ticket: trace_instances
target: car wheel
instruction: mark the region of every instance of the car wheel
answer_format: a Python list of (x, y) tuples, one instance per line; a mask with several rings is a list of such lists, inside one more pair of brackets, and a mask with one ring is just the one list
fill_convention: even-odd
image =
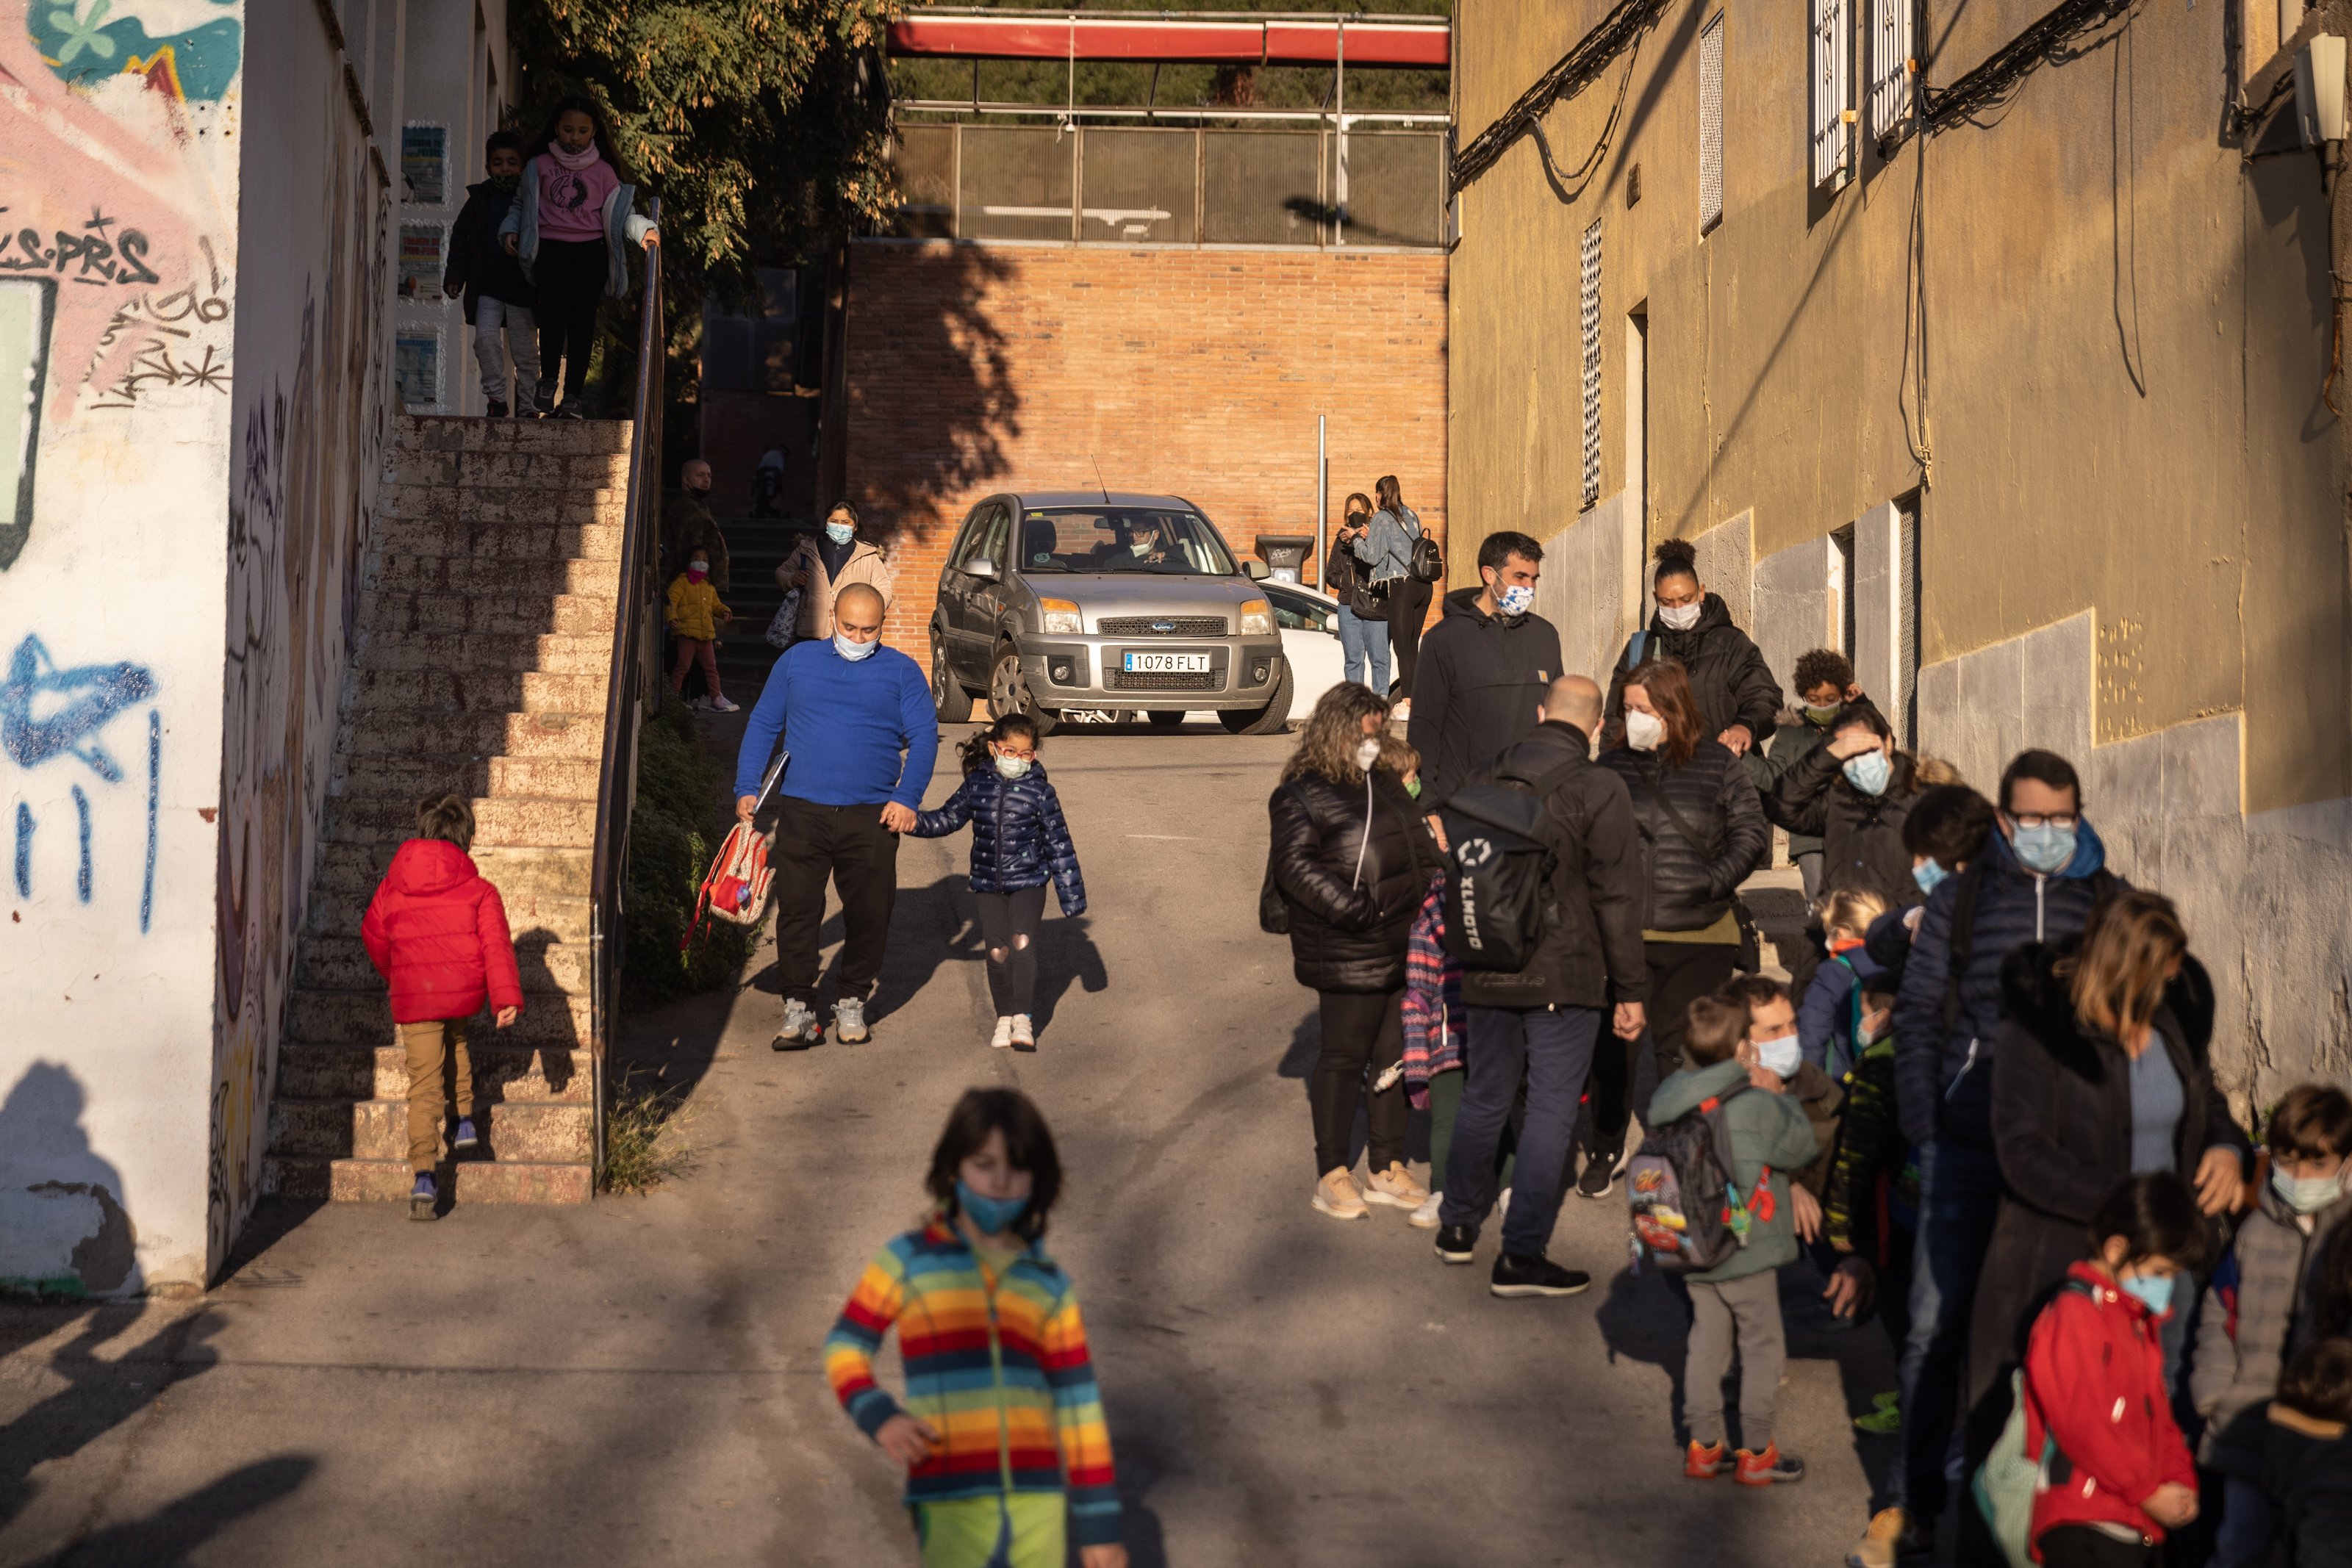
[(1286, 727), (1291, 704), (1292, 674), (1286, 659), (1270, 701), (1260, 710), (1223, 710), (1217, 715), (1226, 729), (1234, 734), (1262, 735), (1282, 733)]
[(970, 721), (972, 706), (971, 694), (954, 674), (939, 632), (935, 629), (931, 637), (931, 689), (938, 716), (943, 722), (961, 723)]
[(992, 672), (990, 689), (991, 716), (998, 717), (1018, 712), (1034, 722), (1041, 737), (1055, 728), (1056, 716), (1037, 705), (1021, 670), (1017, 651), (1009, 644), (1001, 651)]
[(1151, 710), (1147, 713), (1146, 717), (1152, 727), (1163, 729), (1174, 729), (1181, 726), (1185, 719), (1185, 714), (1180, 711), (1168, 711)]

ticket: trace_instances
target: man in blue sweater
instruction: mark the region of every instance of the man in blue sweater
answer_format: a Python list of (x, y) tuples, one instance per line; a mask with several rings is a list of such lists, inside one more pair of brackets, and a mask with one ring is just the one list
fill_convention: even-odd
[(750, 716), (736, 775), (737, 816), (748, 824), (780, 736), (786, 756), (773, 859), (778, 907), (776, 947), (787, 1010), (773, 1050), (804, 1049), (823, 1042), (824, 1028), (814, 1009), (827, 877), (842, 899), (845, 931), (834, 1031), (842, 1043), (862, 1043), (870, 1038), (863, 1011), (877, 988), (895, 896), (898, 835), (909, 830), (932, 774), (938, 746), (936, 715), (927, 679), (915, 660), (879, 643), (886, 605), (870, 585), (852, 584), (835, 600), (834, 636), (798, 643), (778, 659)]

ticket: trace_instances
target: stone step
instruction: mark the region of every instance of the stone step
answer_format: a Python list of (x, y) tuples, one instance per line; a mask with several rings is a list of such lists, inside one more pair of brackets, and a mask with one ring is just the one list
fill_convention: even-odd
[(587, 637), (609, 640), (614, 632), (615, 602), (613, 595), (494, 593), (469, 595), (369, 588), (361, 594), (357, 621), (373, 645), (394, 635), (439, 634), (457, 636), (499, 635)]
[(404, 799), (413, 804), (427, 796), (453, 789), (473, 796), (522, 797), (534, 796), (590, 800), (597, 794), (599, 762), (590, 758), (486, 758), (467, 759), (381, 758), (355, 768), (337, 768), (330, 782), (331, 797)]
[[(496, 1031), (478, 1029), (469, 1033), (468, 1053), (477, 1098), (490, 1104), (530, 1103), (592, 1103), (593, 1060), (589, 1051), (508, 1045)], [(281, 1047), (277, 1079), (277, 1094), (292, 1101), (404, 1101), (409, 1083), (404, 1051), (399, 1046), (315, 1045), (290, 1043)]]
[(377, 541), (378, 548), (397, 548), (404, 529), (435, 523), (487, 525), (617, 528), (626, 518), (626, 490), (604, 485), (572, 488), (482, 487), (446, 484), (395, 484), (385, 485), (380, 492), (380, 515), (389, 526)]
[(441, 633), (394, 631), (380, 637), (363, 632), (357, 659), (361, 669), (474, 673), (537, 671), (545, 674), (607, 675), (613, 653), (612, 638), (608, 635)]
[(635, 426), (631, 421), (498, 420), (483, 416), (425, 415), (400, 415), (394, 433), (393, 452), (401, 455), (428, 451), (519, 451), (617, 455), (627, 453)]
[(593, 713), (540, 712), (424, 714), (410, 712), (376, 715), (355, 712), (344, 731), (344, 756), (352, 766), (373, 766), (366, 759), (391, 757), (469, 762), (493, 756), (600, 758), (604, 721), (601, 702)]
[[(594, 800), (541, 797), (472, 797), (478, 841), (511, 846), (573, 848), (593, 848), (596, 806)], [(403, 840), (415, 834), (415, 800), (404, 798), (361, 798), (332, 799), (327, 810), (332, 832), (346, 841), (367, 838)]]
[[(264, 1160), (261, 1187), (264, 1195), (345, 1202), (395, 1202), (406, 1198), (415, 1180), (405, 1160), (317, 1159), (269, 1155)], [(535, 1163), (468, 1161), (454, 1166), (454, 1200), (458, 1204), (507, 1205), (565, 1205), (587, 1203), (593, 1193), (593, 1173), (588, 1163)]]
[[(572, 897), (544, 895), (508, 885), (483, 862), (483, 852), (477, 846), (476, 863), (499, 890), (511, 932), (520, 939), (526, 934), (544, 933), (558, 943), (584, 946), (592, 936), (592, 904), (586, 895)], [(362, 890), (315, 888), (305, 913), (305, 936), (356, 937), (381, 876)], [(383, 853), (388, 864), (393, 847), (385, 844)]]
[[(298, 987), (288, 1003), (287, 1038), (315, 1043), (374, 1046), (396, 1042), (386, 991), (380, 982), (370, 989), (345, 991)], [(527, 985), (525, 1009), (510, 1030), (503, 1031), (508, 1042), (517, 1047), (550, 1045), (578, 1050), (589, 1049), (592, 1003), (586, 995), (531, 995)]]
[[(403, 1098), (358, 1101), (277, 1098), (270, 1110), (268, 1153), (296, 1157), (405, 1161), (407, 1150), (406, 1101)], [(477, 1100), (477, 1124), (493, 1158), (502, 1155), (530, 1163), (589, 1162), (593, 1157), (593, 1105), (587, 1102), (520, 1102), (506, 1103)]]
[(499, 489), (536, 491), (547, 495), (583, 489), (625, 489), (628, 460), (625, 453), (578, 453), (530, 450), (517, 446), (493, 450), (397, 452), (385, 475), (386, 482), (402, 486), (440, 487), (454, 486), (475, 492)]
[[(552, 940), (552, 934), (520, 925), (509, 915), (509, 925), (515, 942), (518, 966), (526, 994), (553, 992), (567, 995), (584, 992), (587, 986), (587, 947)], [(357, 935), (331, 934), (314, 936), (302, 944), (297, 967), (297, 985), (331, 990), (356, 990), (383, 983)]]
[(497, 560), (546, 560), (572, 558), (618, 561), (623, 531), (619, 524), (565, 524), (551, 520), (503, 521), (476, 517), (446, 518), (402, 518), (378, 532), (373, 543), (378, 551), (406, 555)]
[(352, 716), (409, 712), (438, 713), (602, 713), (609, 683), (606, 674), (551, 674), (530, 670), (467, 670), (461, 665), (458, 673), (365, 667), (353, 673), (347, 684)]
[[(582, 939), (585, 939), (585, 903), (592, 886), (592, 852), (589, 849), (527, 848), (476, 843), (471, 852), (478, 869), (499, 887), (511, 912), (523, 900), (534, 901), (540, 907), (579, 902)], [(374, 841), (356, 841), (330, 838), (321, 847), (312, 904), (320, 907), (321, 896), (353, 896), (362, 909), (389, 867), (397, 842)], [(358, 929), (355, 915), (349, 929)]]
[(532, 561), (485, 559), (385, 552), (373, 557), (363, 578), (363, 587), (392, 591), (431, 594), (507, 596), (531, 595), (544, 599), (565, 593), (610, 599), (617, 594), (618, 568), (615, 562), (565, 559)]

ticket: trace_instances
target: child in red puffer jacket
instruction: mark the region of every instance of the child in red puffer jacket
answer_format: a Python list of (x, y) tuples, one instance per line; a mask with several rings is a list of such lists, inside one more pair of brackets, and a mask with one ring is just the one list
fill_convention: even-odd
[(2195, 1465), (2172, 1414), (2163, 1372), (2162, 1330), (2178, 1281), (2204, 1260), (2205, 1225), (2194, 1197), (2176, 1175), (2161, 1171), (2133, 1176), (2108, 1193), (2091, 1220), (2092, 1257), (2071, 1267), (2066, 1280), (2032, 1325), (2024, 1364), (2025, 1453), (2042, 1460), (2031, 1525), (2033, 1556), (2047, 1568), (2151, 1568), (2162, 1561), (2164, 1535), (2189, 1524), (2199, 1511)]
[(499, 893), (478, 871), (468, 853), (476, 822), (466, 798), (452, 793), (425, 800), (417, 808), (418, 837), (402, 843), (363, 919), (361, 936), (373, 962), (390, 983), (392, 1009), (405, 1051), (409, 1076), (408, 1152), (415, 1177), (410, 1198), (412, 1219), (434, 1219), (439, 1197), (435, 1177), (446, 1113), (442, 1081), (445, 1064), (454, 1057), (454, 1100), (458, 1119), (451, 1147), (454, 1154), (478, 1145), (466, 1022), (487, 1003), (494, 1009), (497, 1029), (512, 1025), (523, 1005), (516, 958)]

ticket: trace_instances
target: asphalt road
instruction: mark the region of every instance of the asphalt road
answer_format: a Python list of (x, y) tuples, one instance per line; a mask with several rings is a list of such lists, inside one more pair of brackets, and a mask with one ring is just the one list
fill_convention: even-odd
[[(1017, 1082), (1050, 1116), (1069, 1179), (1049, 1238), (1087, 1307), (1139, 1564), (1821, 1564), (1837, 1562), (1866, 1520), (1864, 1471), (1847, 1418), (1894, 1381), (1883, 1333), (1831, 1329), (1807, 1301), (1819, 1282), (1789, 1273), (1791, 1358), (1780, 1401), (1783, 1444), (1807, 1458), (1808, 1479), (1766, 1492), (1681, 1479), (1671, 1407), (1680, 1365), (1680, 1312), (1656, 1278), (1625, 1273), (1622, 1203), (1568, 1201), (1552, 1255), (1597, 1276), (1582, 1298), (1500, 1302), (1485, 1291), (1494, 1227), (1474, 1269), (1444, 1267), (1397, 1210), (1344, 1224), (1315, 1213), (1304, 1075), (1317, 1043), (1311, 996), (1292, 979), (1286, 944), (1255, 929), (1266, 795), (1289, 743), (1195, 726), (1181, 733), (1058, 734), (1045, 749), (1083, 860), (1094, 912), (1045, 927), (1039, 1052), (991, 1051), (985, 979), (961, 873), (967, 840), (905, 843), (892, 953), (873, 1043), (782, 1056), (767, 1048), (780, 1009), (764, 949), (742, 988), (634, 1021), (630, 1048), (691, 1089), (692, 1170), (651, 1195), (568, 1210), (463, 1208), (428, 1228), (393, 1206), (266, 1209), (229, 1279), (202, 1301), (0, 1309), (0, 1563), (888, 1563), (912, 1561), (892, 1467), (842, 1416), (824, 1385), (817, 1347), (866, 1255), (919, 1213), (920, 1173), (946, 1109), (967, 1084)], [(1892, 1444), (1864, 1438), (1880, 1469)]]

